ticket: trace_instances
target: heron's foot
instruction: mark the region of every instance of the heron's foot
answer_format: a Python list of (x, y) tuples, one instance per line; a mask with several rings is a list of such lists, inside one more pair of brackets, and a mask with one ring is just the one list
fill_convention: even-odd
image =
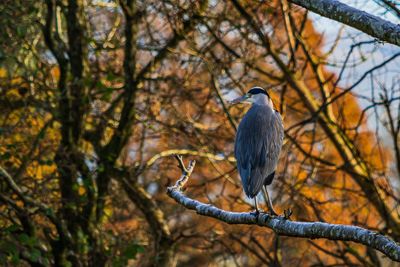
[(256, 217), (262, 213), (263, 213), (265, 212), (261, 209), (257, 209), (255, 210), (250, 212), (251, 215), (256, 216)]
[(268, 215), (274, 216), (278, 216), (278, 215), (273, 209), (268, 212), (270, 214)]
[(283, 215), (284, 219), (290, 220), (290, 216), (294, 213), (293, 212), (289, 207), (287, 210), (284, 210), (284, 214)]

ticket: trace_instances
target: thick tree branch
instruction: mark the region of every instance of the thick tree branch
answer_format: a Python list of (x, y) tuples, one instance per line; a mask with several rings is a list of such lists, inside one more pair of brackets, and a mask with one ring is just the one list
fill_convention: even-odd
[[(124, 103), (122, 108), (120, 120), (117, 128), (110, 140), (103, 148), (97, 148), (100, 152), (100, 161), (104, 167), (104, 171), (100, 173), (97, 179), (98, 196), (96, 208), (96, 217), (99, 222), (103, 218), (104, 212), (105, 197), (108, 192), (108, 187), (110, 179), (109, 172), (117, 160), (123, 148), (129, 140), (134, 122), (135, 112), (135, 103), (137, 88), (134, 77), (136, 72), (136, 60), (137, 48), (136, 44), (137, 40), (137, 35), (139, 30), (137, 16), (138, 11), (137, 2), (134, 0), (127, 0), (125, 1), (119, 1), (125, 16), (125, 41), (123, 67), (124, 73), (124, 91), (122, 95)], [(106, 128), (105, 120), (104, 123), (100, 123), (95, 139), (100, 140)]]
[(214, 218), (229, 224), (241, 224), (256, 225), (269, 228), (273, 230), (279, 235), (314, 239), (319, 238), (323, 238), (331, 240), (351, 241), (362, 244), (380, 251), (394, 261), (400, 261), (400, 245), (386, 236), (377, 233), (357, 226), (324, 223), (320, 222), (297, 222), (288, 220), (283, 217), (272, 216), (266, 213), (262, 213), (257, 216), (251, 213), (245, 212), (231, 212), (220, 209), (212, 205), (203, 203), (188, 197), (182, 193), (182, 188), (188, 180), (196, 162), (191, 161), (187, 169), (183, 164), (182, 157), (177, 159), (182, 170), (182, 175), (174, 186), (168, 187), (167, 194), (177, 202), (186, 208), (192, 210), (201, 215)]
[(70, 84), (71, 114), (71, 125), (72, 123), (71, 134), (73, 139), (77, 144), (80, 140), (84, 126), (84, 116), (87, 111), (89, 102), (88, 95), (88, 89), (84, 84), (85, 61), (87, 57), (87, 49), (84, 44), (86, 40), (86, 30), (85, 26), (86, 24), (84, 12), (84, 1), (80, 0), (68, 0), (68, 7), (66, 15), (66, 19), (68, 38), (68, 44), (69, 48), (68, 53), (71, 67), (70, 70), (73, 78)]
[(354, 8), (335, 0), (321, 0), (317, 1), (309, 0), (288, 0), (291, 2), (307, 9), (320, 15), (340, 22), (357, 29), (382, 41), (390, 43), (395, 45), (400, 46), (400, 26), (363, 11)]

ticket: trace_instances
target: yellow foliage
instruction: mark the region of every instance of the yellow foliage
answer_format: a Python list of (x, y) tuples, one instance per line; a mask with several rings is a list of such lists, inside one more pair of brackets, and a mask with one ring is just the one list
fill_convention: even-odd
[(7, 76), (7, 70), (5, 68), (1, 68), (0, 66), (0, 78), (6, 78)]
[(6, 91), (6, 97), (12, 99), (16, 99), (20, 98), (20, 93), (19, 95), (18, 89), (10, 89)]
[(78, 193), (81, 197), (82, 196), (86, 193), (86, 189), (82, 186), (79, 186)]
[(22, 200), (18, 200), (16, 201), (15, 202), (18, 207), (24, 207), (24, 202)]

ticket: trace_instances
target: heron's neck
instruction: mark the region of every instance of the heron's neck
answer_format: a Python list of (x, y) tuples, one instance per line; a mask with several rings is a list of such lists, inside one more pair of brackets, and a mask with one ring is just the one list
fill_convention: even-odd
[(263, 94), (259, 94), (255, 96), (254, 95), (254, 100), (253, 104), (255, 105), (259, 105), (268, 106), (272, 109), (273, 109), (273, 104), (271, 99), (267, 96)]

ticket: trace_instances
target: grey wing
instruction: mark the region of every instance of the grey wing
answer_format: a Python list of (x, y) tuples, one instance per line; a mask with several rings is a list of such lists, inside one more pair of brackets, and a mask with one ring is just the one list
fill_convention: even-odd
[(246, 195), (250, 197), (256, 196), (261, 189), (267, 176), (275, 170), (283, 139), (283, 128), (282, 121), (279, 114), (261, 107), (257, 107), (249, 110), (248, 114), (244, 117), (239, 126), (235, 144), (235, 156), (237, 160), (237, 164), (238, 168)]
[(279, 159), (279, 155), (282, 147), (284, 135), (284, 129), (282, 119), (279, 112), (275, 111), (273, 118), (271, 121), (271, 126), (270, 141), (267, 147), (267, 151), (268, 151), (266, 160), (265, 171), (268, 174), (264, 181), (264, 185), (268, 185), (271, 184), (274, 177), (275, 170)]
[(245, 116), (240, 123), (236, 135), (234, 152), (237, 163), (237, 168), (240, 175), (244, 191), (246, 195), (250, 197), (251, 193), (248, 190), (251, 171), (251, 167), (253, 160), (252, 149), (250, 146), (251, 140), (249, 139), (251, 134), (248, 128), (248, 124), (246, 116)]

